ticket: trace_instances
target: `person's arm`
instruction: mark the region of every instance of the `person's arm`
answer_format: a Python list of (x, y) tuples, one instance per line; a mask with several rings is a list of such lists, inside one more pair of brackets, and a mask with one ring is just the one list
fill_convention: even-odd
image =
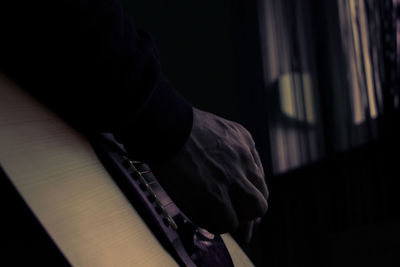
[(1, 20), (0, 68), (23, 87), (55, 110), (82, 131), (106, 131), (114, 133), (116, 137), (136, 159), (151, 161), (160, 161), (175, 153), (186, 141), (192, 126), (192, 106), (178, 94), (161, 73), (159, 62), (152, 39), (148, 34), (137, 30), (123, 10), (118, 0), (102, 0), (30, 1), (16, 0), (0, 4)]
[(36, 96), (81, 130), (86, 132), (105, 131), (113, 133), (134, 159), (145, 160), (150, 163), (168, 193), (180, 208), (200, 226), (214, 232), (220, 233), (242, 228), (248, 233), (253, 220), (266, 212), (268, 192), (265, 184), (263, 169), (250, 134), (240, 125), (211, 114), (195, 109), (177, 93), (161, 73), (153, 42), (148, 34), (138, 31), (126, 16), (117, 0), (14, 1), (0, 4), (0, 31), (2, 38), (0, 45), (0, 69), (26, 89)]

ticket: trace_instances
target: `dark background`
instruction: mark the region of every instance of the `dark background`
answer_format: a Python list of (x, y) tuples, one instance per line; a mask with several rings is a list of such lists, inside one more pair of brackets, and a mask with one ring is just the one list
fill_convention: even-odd
[(127, 11), (132, 17), (137, 27), (150, 33), (155, 40), (160, 54), (162, 68), (167, 77), (172, 81), (178, 91), (182, 92), (195, 106), (228, 116), (234, 117), (239, 104), (237, 80), (236, 57), (234, 51), (233, 33), (230, 6), (230, 1), (138, 1), (124, 0), (125, 6)]
[[(124, 0), (127, 12), (131, 15), (137, 27), (149, 32), (153, 35), (159, 50), (163, 71), (179, 91), (197, 107), (242, 123), (252, 132), (267, 172), (267, 182), (270, 189), (269, 211), (263, 220), (252, 243), (244, 247), (257, 266), (400, 266), (399, 166), (399, 113), (392, 105), (393, 90), (398, 90), (398, 72), (395, 64), (384, 56), (382, 60), (386, 71), (382, 76), (385, 110), (375, 121), (367, 121), (363, 127), (344, 129), (351, 133), (351, 140), (363, 138), (357, 145), (347, 145), (342, 149), (335, 149), (343, 141), (339, 135), (338, 116), (351, 116), (345, 111), (337, 112), (332, 100), (340, 90), (346, 90), (343, 76), (345, 72), (343, 52), (340, 48), (340, 36), (335, 1), (301, 1), (308, 4), (311, 17), (310, 35), (315, 46), (312, 50), (316, 66), (316, 76), (319, 82), (319, 101), (324, 151), (319, 159), (282, 173), (274, 173), (270, 150), (271, 146), (269, 132), (272, 113), (267, 93), (270, 88), (264, 83), (259, 15), (261, 1), (215, 0), (191, 1), (178, 0), (162, 1), (148, 0), (144, 1)], [(378, 3), (381, 17), (389, 1), (365, 1), (371, 4)], [(384, 40), (388, 38), (384, 34), (382, 41), (383, 51), (391, 51), (391, 47)], [(383, 27), (379, 30), (390, 36), (390, 31)], [(289, 9), (294, 1), (284, 0)]]

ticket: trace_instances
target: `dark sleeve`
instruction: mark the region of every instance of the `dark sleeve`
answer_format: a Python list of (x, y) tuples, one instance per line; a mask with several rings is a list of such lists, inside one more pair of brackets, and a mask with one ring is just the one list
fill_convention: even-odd
[(150, 36), (146, 33), (138, 31), (124, 12), (118, 0), (108, 0), (26, 1), (12, 0), (0, 4), (0, 69), (27, 90), (53, 109), (79, 129), (86, 132), (105, 131), (113, 133), (117, 138), (135, 158), (149, 160), (159, 160), (170, 156), (183, 145), (191, 131), (193, 114), (191, 105), (177, 93), (161, 72), (155, 46)]

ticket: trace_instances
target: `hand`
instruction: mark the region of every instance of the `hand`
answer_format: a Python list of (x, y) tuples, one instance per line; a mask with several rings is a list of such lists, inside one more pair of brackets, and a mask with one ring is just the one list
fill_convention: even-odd
[(254, 220), (266, 213), (268, 207), (267, 203), (268, 191), (265, 181), (263, 168), (253, 140), (249, 132), (239, 124), (194, 108), (193, 128), (188, 140), (182, 149), (171, 159), (157, 166), (152, 167), (161, 184), (180, 209), (197, 225), (214, 233), (221, 233), (238, 231), (237, 236), (244, 241), (248, 241), (251, 235)]

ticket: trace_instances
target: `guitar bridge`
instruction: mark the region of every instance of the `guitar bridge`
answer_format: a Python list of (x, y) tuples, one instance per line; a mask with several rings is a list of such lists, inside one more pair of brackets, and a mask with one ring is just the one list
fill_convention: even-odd
[[(130, 160), (127, 156), (123, 156), (123, 162), (126, 167), (131, 171), (132, 175), (139, 184), (138, 184), (142, 191), (146, 192), (148, 200), (154, 204), (154, 208), (157, 212), (157, 213), (161, 214), (164, 224), (171, 227), (175, 232), (178, 228), (177, 224), (165, 208), (165, 200), (159, 198), (156, 192), (153, 190), (152, 185), (156, 185), (157, 181), (153, 178), (150, 182), (149, 180), (143, 176), (146, 174), (152, 174), (151, 170), (147, 170), (139, 171), (140, 166), (145, 164), (139, 161), (134, 161)], [(167, 205), (173, 201), (168, 201)]]

